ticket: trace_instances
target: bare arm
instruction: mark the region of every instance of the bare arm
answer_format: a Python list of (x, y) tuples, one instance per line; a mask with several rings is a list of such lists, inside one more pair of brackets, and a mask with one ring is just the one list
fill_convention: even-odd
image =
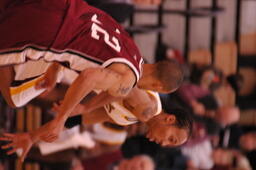
[[(5, 133), (0, 137), (0, 141), (4, 141), (9, 142), (9, 143), (2, 146), (1, 148), (4, 149), (9, 149), (7, 153), (9, 155), (14, 153), (18, 151), (18, 149), (22, 149), (22, 153), (20, 158), (22, 162), (23, 162), (26, 157), (27, 154), (30, 150), (33, 145), (41, 140), (41, 136), (45, 134), (45, 133), (48, 129), (50, 124), (50, 122), (39, 128), (38, 129), (28, 133), (17, 133), (15, 134)], [(50, 139), (46, 142), (51, 142), (55, 139)]]
[[(72, 111), (77, 104), (94, 89), (97, 88), (99, 83), (102, 83), (102, 84), (101, 88), (109, 88), (112, 84), (114, 80), (114, 84), (115, 83), (120, 79), (120, 75), (115, 73), (110, 70), (101, 68), (91, 68), (93, 69), (88, 69), (82, 72), (78, 77), (72, 84), (68, 90), (61, 105), (59, 109), (58, 118), (66, 120), (69, 116)], [(113, 77), (111, 83), (107, 84), (104, 85), (103, 83), (105, 79), (108, 75)], [(104, 83), (107, 83), (111, 81), (108, 81)]]
[(47, 88), (47, 90), (48, 92), (52, 90), (55, 86), (57, 81), (59, 71), (60, 71), (62, 66), (58, 63), (54, 62), (55, 63), (52, 63), (50, 67), (47, 70), (44, 76), (44, 79), (43, 80), (38, 82), (36, 86), (37, 89), (43, 88)]
[(64, 123), (69, 116), (76, 105), (89, 93), (94, 89), (100, 89), (107, 92), (111, 95), (116, 96), (124, 96), (128, 94), (132, 87), (134, 83), (134, 79), (130, 79), (126, 77), (126, 73), (120, 73), (111, 69), (105, 68), (91, 68), (83, 71), (78, 77), (72, 84), (68, 90), (61, 105), (60, 106), (58, 114), (56, 118), (52, 121), (50, 130), (48, 131), (48, 135), (45, 136), (45, 139), (50, 138), (59, 134), (59, 132), (63, 129)]
[(145, 122), (152, 118), (156, 112), (157, 108), (157, 102), (144, 90), (135, 87), (131, 92), (127, 98), (125, 99), (124, 100), (125, 107), (131, 111), (140, 121)]
[[(99, 94), (94, 96), (85, 102), (81, 104), (77, 104), (73, 110), (72, 111), (70, 115), (70, 117), (79, 115), (84, 114), (90, 113), (97, 109), (102, 107), (105, 105), (115, 101), (121, 100), (124, 98), (122, 97), (116, 97), (112, 96), (107, 92), (102, 92)], [(52, 110), (57, 113), (58, 113), (60, 109), (60, 105), (56, 103), (54, 103)]]
[(14, 79), (14, 71), (12, 66), (6, 66), (4, 67), (0, 67), (0, 73), (1, 77), (0, 86), (0, 90), (2, 94), (2, 95), (5, 99), (5, 100), (9, 106), (14, 107), (15, 107), (15, 105), (12, 100), (11, 98), (10, 91), (11, 84)]
[(84, 113), (82, 116), (82, 120), (83, 124), (89, 125), (99, 123), (108, 122), (112, 122), (111, 118), (108, 116), (104, 108), (101, 108), (97, 109), (89, 113)]
[[(89, 100), (82, 104), (77, 104), (75, 108), (73, 110), (70, 115), (70, 117), (83, 114), (87, 114), (93, 112), (93, 111), (102, 107), (105, 105), (115, 101), (120, 100), (123, 98), (121, 97), (115, 97), (108, 94), (110, 93), (105, 92), (101, 92), (101, 93), (93, 97)], [(58, 112), (60, 106), (55, 104), (53, 110), (53, 111)]]

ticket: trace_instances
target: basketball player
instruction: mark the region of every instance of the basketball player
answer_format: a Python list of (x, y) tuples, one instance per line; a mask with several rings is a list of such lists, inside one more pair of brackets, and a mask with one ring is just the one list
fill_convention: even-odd
[[(78, 105), (72, 113), (72, 117), (77, 113), (82, 113), (84, 118), (83, 122), (86, 124), (94, 124), (94, 123), (110, 121), (120, 125), (129, 125), (137, 122), (138, 121), (146, 122), (148, 129), (147, 137), (152, 141), (154, 141), (164, 146), (177, 146), (183, 144), (188, 138), (190, 132), (191, 126), (191, 121), (188, 115), (182, 111), (178, 110), (174, 110), (171, 114), (164, 113), (161, 109), (161, 104), (160, 99), (157, 93), (150, 91), (142, 90), (136, 87), (135, 87), (126, 98), (119, 102), (113, 102), (110, 104), (103, 107), (98, 108), (98, 104), (99, 105), (103, 103), (95, 103), (92, 99), (84, 105)], [(23, 148), (24, 152), (23, 151), (22, 159), (24, 159), (25, 155), (32, 145), (34, 143), (42, 139), (42, 135), (47, 132), (48, 124), (35, 131), (30, 133), (20, 134), (12, 135), (14, 134), (5, 134), (5, 137), (0, 139), (10, 141), (12, 142), (3, 147), (4, 148), (15, 147), (8, 153), (10, 154), (14, 152), (19, 148)], [(149, 79), (140, 79), (138, 86), (141, 87), (151, 89), (156, 89), (160, 86), (155, 86), (154, 82)], [(177, 87), (174, 85), (180, 84), (172, 80), (174, 91)], [(54, 108), (58, 111), (59, 105)], [(174, 66), (171, 68), (175, 68)]]
[[(47, 84), (55, 84), (58, 72), (60, 71), (58, 63), (75, 71), (80, 74), (72, 84), (68, 90), (61, 106), (57, 117), (48, 125), (48, 131), (44, 136), (45, 140), (56, 138), (62, 129), (66, 120), (75, 106), (89, 93), (94, 89), (99, 89), (107, 92), (110, 96), (121, 97), (126, 96), (136, 84), (141, 76), (141, 73), (143, 60), (136, 46), (132, 40), (122, 27), (115, 22), (112, 18), (103, 12), (90, 6), (82, 0), (33, 0), (29, 1), (11, 1), (1, 13), (0, 32), (0, 66), (6, 66), (15, 65), (27, 62), (29, 60), (38, 60), (42, 59), (47, 62), (57, 63), (43, 77), (44, 82), (51, 81)], [(155, 71), (164, 68), (161, 66), (145, 66), (145, 74), (147, 67), (151, 71), (150, 75), (156, 75)], [(164, 88), (162, 92), (169, 92), (170, 88)], [(160, 73), (168, 75), (168, 69)], [(165, 75), (163, 80), (169, 80)]]

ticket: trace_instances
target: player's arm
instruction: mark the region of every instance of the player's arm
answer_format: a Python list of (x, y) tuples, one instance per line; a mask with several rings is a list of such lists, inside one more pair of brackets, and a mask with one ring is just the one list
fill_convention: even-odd
[(129, 75), (127, 78), (127, 72), (121, 73), (113, 70), (109, 68), (101, 68), (90, 68), (83, 71), (72, 84), (67, 91), (67, 92), (61, 105), (60, 106), (59, 112), (57, 116), (51, 124), (51, 128), (48, 131), (47, 135), (45, 136), (45, 140), (53, 136), (57, 137), (60, 131), (63, 129), (64, 123), (69, 116), (76, 105), (87, 95), (94, 89), (100, 89), (107, 92), (111, 95), (118, 97), (127, 95), (132, 88), (134, 83), (134, 78), (129, 79)]
[[(68, 90), (60, 107), (59, 112), (57, 117), (60, 118), (66, 119), (77, 104), (87, 95), (94, 89), (102, 89), (108, 92), (108, 94), (104, 93), (100, 96), (94, 99), (96, 100), (92, 102), (88, 105), (92, 105), (98, 102), (105, 104), (104, 100), (107, 98), (111, 101), (116, 97), (118, 97), (127, 94), (127, 92), (133, 87), (129, 87), (123, 86), (122, 79), (123, 79), (123, 75), (112, 70), (107, 68), (91, 68), (83, 71), (78, 77), (72, 84)], [(111, 95), (115, 97), (112, 98)]]
[(58, 74), (60, 71), (62, 67), (59, 63), (53, 62), (49, 67), (44, 75), (43, 79), (36, 84), (36, 87), (37, 89), (46, 88), (48, 92), (52, 90), (55, 86), (57, 82)]
[(156, 102), (150, 98), (150, 97), (145, 90), (140, 89), (136, 87), (135, 87), (126, 99), (124, 99), (124, 103), (128, 102), (129, 103), (134, 107), (128, 108), (126, 109), (128, 109), (142, 122), (146, 122), (154, 116), (156, 112), (157, 108)]
[(143, 106), (139, 105), (138, 104), (137, 111), (134, 112), (136, 117), (138, 117), (138, 119), (142, 122), (146, 122), (151, 119), (154, 115), (156, 108), (150, 103), (144, 103)]
[[(43, 136), (48, 129), (51, 122), (48, 122), (48, 123), (33, 131), (26, 133), (15, 133), (17, 134), (4, 133), (3, 136), (0, 137), (0, 141), (5, 141), (10, 143), (1, 146), (2, 149), (8, 149), (10, 150), (6, 153), (9, 155), (14, 153), (17, 152), (18, 149), (22, 149), (22, 153), (20, 158), (22, 162), (23, 162), (26, 157), (27, 154), (30, 150), (33, 145), (41, 140), (41, 136)], [(53, 139), (49, 139), (45, 142), (51, 142), (56, 139), (55, 138)]]
[(2, 94), (2, 95), (9, 106), (14, 107), (15, 107), (15, 105), (12, 100), (11, 97), (10, 91), (11, 83), (13, 82), (14, 78), (14, 71), (12, 66), (7, 66), (3, 67), (0, 67), (0, 73), (1, 77), (0, 86), (0, 90)]
[(82, 123), (88, 125), (90, 125), (98, 123), (108, 122), (112, 122), (111, 118), (108, 115), (103, 107), (96, 109), (93, 111), (89, 113), (86, 113), (82, 114)]
[(83, 106), (83, 112), (89, 112), (87, 113), (94, 111), (94, 110), (104, 106), (105, 105), (110, 103), (116, 101), (123, 99), (123, 97), (119, 97), (110, 95), (109, 93), (105, 91), (106, 92), (101, 92), (101, 93), (95, 96), (89, 100), (84, 103)]
[[(75, 116), (77, 115), (90, 113), (99, 108), (103, 107), (103, 106), (112, 102), (117, 101), (123, 99), (123, 97), (115, 97), (111, 95), (107, 92), (101, 92), (101, 93), (97, 95), (92, 97), (91, 99), (86, 101), (85, 103), (76, 105), (76, 106), (73, 110), (70, 116)], [(56, 108), (60, 106), (55, 105), (55, 108), (52, 110), (58, 110), (60, 109)]]

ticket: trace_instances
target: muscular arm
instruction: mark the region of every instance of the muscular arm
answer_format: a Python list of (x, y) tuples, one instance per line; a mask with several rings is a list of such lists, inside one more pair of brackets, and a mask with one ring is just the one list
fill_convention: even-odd
[(145, 122), (152, 118), (156, 112), (157, 108), (157, 104), (155, 100), (150, 97), (145, 90), (140, 89), (136, 87), (132, 91), (126, 99), (124, 99), (124, 104), (127, 103), (126, 106), (126, 108), (130, 110), (140, 121)]
[(82, 104), (78, 104), (72, 112), (71, 115), (72, 116), (83, 114), (91, 113), (93, 111), (104, 106), (105, 105), (115, 101), (123, 99), (123, 97), (116, 97), (112, 96), (107, 92), (101, 92), (101, 93), (93, 97), (89, 100)]
[(126, 96), (132, 88), (135, 82), (136, 78), (134, 74), (129, 67), (123, 64), (117, 64), (113, 64), (107, 68), (103, 68), (99, 67), (95, 68), (89, 68), (80, 73), (79, 75), (69, 88), (66, 93), (63, 101), (59, 108), (58, 113), (55, 119), (51, 123), (50, 127), (48, 131), (44, 136), (44, 140), (48, 140), (48, 138), (52, 138), (54, 135), (56, 139), (58, 135), (63, 128), (65, 122), (77, 104), (94, 89), (97, 90), (107, 91), (110, 95), (118, 97), (121, 96)]
[(83, 124), (90, 125), (98, 123), (108, 122), (112, 122), (111, 118), (109, 117), (104, 108), (98, 108), (100, 109), (95, 109), (95, 110), (89, 113), (86, 113), (82, 115), (82, 120)]
[(61, 118), (65, 119), (69, 116), (71, 112), (78, 103), (94, 89), (101, 89), (105, 90), (109, 89), (112, 84), (117, 83), (121, 80), (121, 75), (112, 71), (108, 69), (100, 68), (90, 68), (92, 69), (87, 69), (81, 73), (78, 77), (72, 84), (65, 95), (64, 99), (61, 105), (59, 110), (58, 117)]

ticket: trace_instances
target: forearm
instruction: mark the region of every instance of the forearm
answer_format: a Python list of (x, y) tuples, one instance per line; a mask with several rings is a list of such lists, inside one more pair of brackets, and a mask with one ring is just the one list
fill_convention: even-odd
[(34, 144), (40, 141), (41, 140), (41, 136), (45, 134), (49, 128), (49, 126), (51, 122), (49, 122), (45, 124), (39, 128), (33, 131), (29, 132), (29, 134), (33, 143)]
[(51, 66), (47, 69), (47, 73), (49, 70), (50, 73), (55, 75), (56, 76), (57, 76), (62, 67), (59, 63), (55, 62), (51, 64)]
[(156, 109), (154, 103), (141, 103), (140, 105), (136, 106), (136, 109), (134, 109), (133, 114), (137, 117), (139, 121), (144, 122), (146, 122), (154, 116), (156, 112)]
[(11, 97), (10, 90), (11, 84), (14, 79), (14, 71), (12, 67), (11, 66), (7, 66), (5, 67), (0, 67), (0, 73), (1, 77), (0, 86), (0, 90), (2, 94), (2, 95), (5, 99), (5, 100), (8, 104), (9, 106), (14, 107), (15, 107), (15, 105), (12, 100)]
[(110, 95), (106, 92), (103, 92), (99, 94), (86, 101), (85, 103), (81, 104), (77, 104), (75, 108), (70, 115), (70, 117), (71, 117), (83, 114), (83, 115), (87, 114), (91, 114), (91, 112), (95, 111), (95, 110), (100, 108), (107, 104), (108, 104), (115, 101), (123, 99), (120, 97), (115, 97)]
[(70, 115), (70, 117), (77, 116), (82, 114), (87, 111), (86, 110), (86, 109), (84, 105), (85, 104), (77, 104), (76, 106)]
[(88, 113), (93, 111), (99, 108), (104, 106), (105, 105), (115, 101), (120, 100), (123, 98), (121, 97), (116, 97), (112, 96), (107, 92), (101, 92), (101, 93), (95, 96), (89, 100), (85, 102), (81, 108), (82, 110), (83, 108), (83, 113)]
[(83, 74), (81, 73), (78, 77), (72, 84), (65, 95), (64, 99), (60, 107), (59, 114), (58, 112), (57, 119), (59, 119), (65, 121), (70, 115), (73, 110), (77, 104), (79, 104), (82, 99), (90, 92), (91, 92), (95, 85), (95, 83), (93, 77), (94, 76), (88, 76), (88, 74)]
[[(78, 103), (93, 90), (95, 89), (99, 89), (104, 90), (109, 92), (110, 89), (112, 89), (111, 92), (115, 91), (116, 87), (113, 87), (114, 85), (118, 87), (121, 86), (122, 75), (120, 75), (120, 74), (105, 68), (91, 68), (83, 71), (72, 84), (68, 90), (60, 107), (59, 112), (56, 118), (57, 121), (61, 121), (65, 122), (65, 121), (70, 115), (73, 110)], [(86, 108), (86, 112), (90, 112), (95, 109), (100, 107), (107, 103), (114, 100), (116, 98), (114, 98), (105, 92), (90, 102)], [(115, 92), (116, 96), (122, 96), (117, 92)]]

